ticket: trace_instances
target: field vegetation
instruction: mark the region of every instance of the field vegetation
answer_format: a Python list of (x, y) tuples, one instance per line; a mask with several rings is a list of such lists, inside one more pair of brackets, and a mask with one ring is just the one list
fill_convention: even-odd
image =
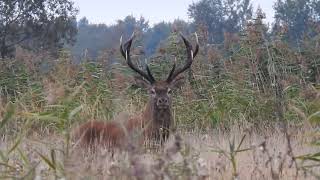
[(184, 32), (191, 42), (195, 42), (194, 36), (190, 31), (197, 32), (200, 42), (200, 50), (190, 70), (184, 73), (185, 82), (182, 88), (175, 92), (173, 105), (174, 124), (169, 141), (162, 146), (149, 142), (140, 148), (133, 136), (125, 151), (118, 151), (111, 153), (109, 149), (100, 148), (93, 153), (77, 146), (77, 140), (73, 138), (73, 131), (80, 124), (94, 119), (104, 121), (124, 121), (134, 114), (141, 111), (147, 101), (147, 93), (135, 84), (134, 74), (127, 66), (118, 49), (118, 43), (113, 43), (112, 48), (103, 49), (93, 57), (87, 48), (81, 55), (73, 53), (80, 51), (64, 46), (52, 54), (52, 49), (32, 51), (21, 46), (16, 45), (14, 57), (4, 56), (0, 60), (0, 179), (234, 179), (320, 179), (320, 54), (319, 47), (320, 39), (319, 24), (314, 24), (312, 36), (304, 36), (298, 45), (286, 40), (288, 32), (285, 26), (278, 26), (271, 36), (262, 14), (259, 10), (252, 20), (248, 21), (239, 33), (223, 33), (223, 41), (218, 43), (211, 42), (207, 27), (200, 25), (187, 27), (181, 22), (161, 25), (170, 28), (156, 49), (148, 49), (149, 61), (144, 61), (145, 53), (141, 47), (151, 33), (135, 25), (133, 29), (137, 35), (137, 40), (133, 46), (133, 61), (143, 67), (145, 62), (149, 64), (157, 79), (166, 77), (175, 57), (178, 65), (183, 65), (185, 58), (185, 49), (178, 32)]

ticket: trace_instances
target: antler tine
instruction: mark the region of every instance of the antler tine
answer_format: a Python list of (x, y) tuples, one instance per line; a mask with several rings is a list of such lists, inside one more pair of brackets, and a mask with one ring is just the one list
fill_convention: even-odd
[(146, 64), (147, 74), (138, 68), (134, 66), (134, 65), (131, 60), (130, 54), (130, 50), (131, 48), (132, 42), (135, 36), (134, 31), (133, 33), (129, 40), (123, 45), (122, 42), (122, 37), (121, 35), (120, 42), (120, 51), (122, 55), (126, 60), (127, 63), (130, 68), (139, 74), (147, 80), (152, 84), (156, 81), (155, 80), (151, 73), (150, 69), (149, 68)]
[(194, 57), (198, 54), (199, 48), (199, 41), (197, 33), (195, 32), (196, 41), (196, 45), (195, 50), (193, 54), (193, 58), (196, 58)]
[(168, 82), (172, 81), (170, 79), (172, 76), (175, 70), (176, 66), (176, 56), (174, 62), (174, 63), (172, 68), (167, 79)]
[(199, 44), (197, 34), (195, 33), (197, 44), (196, 42), (196, 47), (194, 52), (191, 43), (184, 37), (182, 33), (180, 33), (180, 35), (182, 38), (186, 47), (187, 57), (186, 64), (181, 68), (180, 68), (176, 71), (175, 72), (176, 64), (175, 62), (171, 70), (167, 79), (167, 82), (170, 82), (178, 76), (178, 75), (186, 70), (191, 67), (194, 57), (196, 56), (199, 50)]

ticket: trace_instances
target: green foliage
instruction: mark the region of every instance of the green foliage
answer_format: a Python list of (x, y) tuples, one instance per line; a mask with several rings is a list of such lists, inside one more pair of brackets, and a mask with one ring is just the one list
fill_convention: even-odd
[[(200, 52), (196, 58), (183, 88), (175, 92), (173, 105), (174, 111), (175, 125), (178, 129), (206, 131), (215, 128), (226, 131), (235, 124), (242, 126), (246, 124), (254, 125), (255, 129), (265, 129), (278, 120), (279, 100), (283, 106), (283, 120), (298, 126), (309, 121), (313, 124), (319, 123), (319, 113), (320, 105), (318, 87), (313, 81), (309, 81), (305, 72), (310, 70), (301, 68), (293, 62), (299, 57), (305, 62), (309, 62), (310, 58), (317, 57), (317, 51), (311, 51), (308, 55), (298, 52), (283, 43), (277, 43), (264, 38), (263, 32), (253, 34), (249, 32), (238, 42), (233, 42), (237, 45), (227, 50), (231, 53), (227, 56), (223, 50), (212, 47), (208, 47), (205, 52)], [(131, 87), (131, 78), (134, 74), (128, 67), (117, 64), (109, 67), (99, 61), (95, 62), (89, 61), (78, 64), (73, 64), (69, 52), (61, 52), (59, 58), (53, 62), (47, 74), (41, 74), (41, 78), (25, 70), (19, 75), (14, 72), (24, 66), (13, 60), (8, 72), (14, 80), (20, 82), (19, 76), (27, 75), (26, 85), (18, 84), (10, 88), (20, 93), (7, 94), (2, 91), (1, 97), (5, 96), (12, 100), (15, 104), (8, 103), (7, 108), (0, 108), (0, 115), (4, 114), (0, 122), (0, 130), (7, 135), (14, 134), (21, 135), (14, 138), (14, 143), (6, 150), (0, 150), (0, 166), (9, 174), (15, 172), (14, 164), (8, 160), (12, 153), (18, 154), (18, 161), (24, 167), (24, 171), (11, 176), (14, 177), (27, 177), (34, 178), (36, 164), (30, 162), (27, 155), (20, 150), (21, 138), (31, 132), (53, 131), (60, 136), (64, 136), (64, 145), (61, 149), (51, 148), (49, 153), (37, 152), (39, 163), (45, 164), (56, 178), (65, 177), (65, 163), (57, 161), (58, 152), (62, 152), (65, 158), (71, 155), (70, 146), (71, 129), (79, 123), (92, 119), (111, 120), (120, 112), (135, 114), (142, 110), (147, 100), (147, 95), (145, 91)], [(177, 57), (177, 63), (180, 67), (185, 61), (185, 50), (177, 33), (172, 33), (164, 43), (166, 48), (160, 59), (151, 60), (151, 67), (157, 78), (165, 78), (172, 66), (172, 57)], [(251, 147), (243, 149), (244, 135), (237, 144), (234, 137), (229, 143), (228, 150), (220, 149), (213, 151), (223, 155), (231, 164), (233, 177), (237, 177), (239, 171), (238, 158), (239, 153), (251, 150)], [(186, 162), (165, 164), (169, 173), (176, 177), (184, 178), (195, 173)], [(307, 164), (302, 164), (301, 168), (306, 169), (310, 168), (307, 163), (318, 161), (318, 152), (297, 157)], [(194, 159), (187, 147), (181, 154), (191, 163)], [(281, 86), (282, 97), (276, 94), (278, 89), (274, 83)], [(279, 77), (280, 81), (274, 81), (274, 75)], [(320, 136), (315, 135), (317, 144)], [(252, 28), (262, 27), (256, 24)], [(6, 104), (1, 101), (1, 107)], [(312, 69), (312, 65), (306, 67)], [(317, 74), (313, 78), (317, 80)]]
[[(311, 174), (315, 177), (320, 178), (320, 174), (316, 171), (315, 173), (312, 168), (317, 167), (317, 169), (320, 165), (319, 163), (320, 161), (320, 152), (313, 152), (315, 153), (311, 153), (300, 155), (293, 158), (300, 160), (301, 160), (300, 165), (299, 163), (299, 168)], [(313, 142), (310, 142), (309, 145), (319, 148), (320, 146), (320, 134), (319, 130), (316, 130), (312, 132), (308, 135), (314, 139)], [(319, 116), (319, 112), (317, 112), (309, 117), (309, 119), (314, 118), (314, 116)]]
[(245, 24), (247, 19), (251, 18), (252, 14), (252, 6), (250, 0), (216, 0), (204, 0), (197, 2), (190, 5), (188, 10), (189, 16), (193, 19), (196, 24), (203, 25), (207, 28), (208, 34), (208, 39), (210, 43), (219, 43), (223, 42), (224, 38), (224, 32), (234, 33), (239, 32), (243, 28)]
[(161, 22), (163, 23), (156, 24), (152, 27), (154, 28), (149, 28), (145, 35), (144, 42), (145, 50), (147, 55), (151, 55), (155, 53), (156, 50), (162, 41), (166, 39), (170, 34), (171, 29), (169, 23)]
[(7, 106), (5, 114), (3, 118), (2, 120), (1, 118), (0, 125), (0, 129), (1, 131), (13, 116), (15, 112), (15, 108), (16, 108), (14, 104), (10, 103)]
[(72, 48), (72, 53), (77, 56), (78, 60), (95, 59), (102, 54), (105, 49), (113, 49), (112, 54), (114, 54), (114, 49), (118, 49), (119, 44), (119, 40), (121, 36), (125, 39), (131, 36), (132, 33), (135, 32), (138, 40), (140, 54), (147, 56), (152, 56), (157, 53), (157, 50), (162, 51), (161, 49), (166, 42), (166, 39), (170, 36), (172, 32), (176, 32), (180, 31), (187, 34), (194, 29), (193, 25), (182, 20), (176, 20), (171, 23), (161, 22), (150, 27), (147, 21), (142, 17), (138, 19), (132, 16), (128, 16), (121, 20), (118, 20), (116, 24), (112, 25), (98, 24), (90, 24), (85, 17), (79, 20), (78, 25), (78, 29), (77, 40), (75, 44)]
[(114, 48), (119, 46), (119, 40), (122, 35), (125, 39), (128, 37), (135, 31), (138, 32), (146, 32), (149, 27), (148, 22), (142, 17), (139, 19), (137, 19), (132, 16), (127, 16), (122, 20), (118, 20), (118, 23), (114, 25), (108, 26), (104, 24), (89, 24), (85, 17), (81, 19), (78, 23), (78, 33), (76, 37), (76, 43), (72, 48), (73, 54), (77, 56), (79, 59), (83, 58), (87, 58), (96, 59), (102, 51), (107, 48)]
[(318, 33), (314, 25), (314, 23), (318, 22), (320, 17), (320, 13), (319, 6), (319, 2), (316, 0), (278, 0), (275, 4), (274, 8), (275, 10), (275, 17), (276, 21), (275, 30), (279, 30), (279, 28), (283, 27), (286, 31), (284, 38), (294, 45), (300, 45), (299, 41), (302, 40), (305, 36), (309, 36), (313, 37)]
[(15, 61), (16, 62), (11, 62), (1, 61), (0, 64), (0, 89), (4, 95), (14, 96), (18, 93), (25, 93), (28, 89), (30, 77), (30, 75), (27, 71), (25, 66), (23, 63)]
[[(65, 162), (57, 162), (60, 151), (65, 159), (71, 155), (70, 144), (71, 130), (79, 123), (93, 119), (109, 121), (116, 117), (118, 113), (138, 114), (144, 107), (148, 97), (145, 91), (132, 86), (132, 76), (136, 75), (127, 66), (125, 62), (114, 64), (119, 55), (113, 48), (118, 47), (120, 36), (128, 37), (135, 30), (138, 37), (133, 47), (133, 58), (141, 64), (148, 63), (157, 79), (165, 79), (170, 71), (174, 61), (180, 68), (186, 60), (185, 48), (178, 32), (184, 32), (194, 45), (194, 39), (189, 35), (193, 25), (180, 20), (172, 23), (160, 23), (151, 28), (143, 18), (137, 20), (131, 15), (111, 26), (90, 24), (86, 18), (81, 19), (78, 24), (79, 31), (77, 43), (72, 52), (85, 58), (79, 63), (74, 65), (71, 53), (67, 50), (59, 51), (58, 58), (51, 61), (45, 58), (48, 64), (45, 74), (41, 66), (36, 66), (34, 71), (30, 71), (27, 61), (20, 60), (2, 61), (0, 65), (0, 132), (13, 139), (13, 143), (5, 150), (0, 149), (0, 167), (9, 176), (0, 178), (25, 178), (34, 179), (36, 166), (41, 162), (47, 166), (57, 179), (65, 177)], [(288, 34), (292, 39), (301, 38), (300, 50), (293, 48), (278, 34), (274, 33), (275, 37), (269, 38), (268, 28), (263, 21), (263, 12), (259, 8), (256, 14), (256, 18), (244, 27), (244, 20), (252, 15), (251, 1), (216, 1), (204, 0), (190, 6), (189, 13), (196, 23), (205, 23), (208, 29), (202, 33), (201, 25), (197, 27), (200, 41), (200, 52), (194, 60), (192, 68), (185, 73), (185, 85), (174, 93), (173, 111), (175, 127), (179, 129), (205, 131), (217, 128), (223, 131), (228, 130), (235, 124), (241, 126), (245, 124), (253, 125), (255, 129), (265, 129), (269, 127), (280, 120), (299, 126), (305, 124), (318, 125), (320, 121), (320, 109), (319, 90), (320, 72), (319, 36), (315, 34), (302, 40), (301, 35), (289, 35), (293, 30), (299, 33), (311, 32), (310, 27), (292, 27)], [(50, 148), (49, 154), (37, 151), (38, 163), (32, 163), (28, 154), (22, 151), (20, 146), (23, 141), (23, 137), (35, 132), (42, 134), (45, 131), (52, 131), (59, 136), (64, 136), (63, 148)], [(302, 20), (310, 16), (308, 8), (319, 8), (319, 3), (314, 1), (287, 1), (283, 3), (279, 0), (277, 6), (280, 20), (286, 15), (290, 15), (290, 23), (301, 25), (302, 21), (293, 14), (300, 10), (298, 6), (306, 7), (304, 3), (312, 2), (312, 6), (304, 8)], [(196, 159), (190, 152), (191, 147), (187, 146), (180, 153), (185, 159), (180, 163), (168, 163), (163, 168), (175, 177), (186, 178), (194, 173), (186, 161), (192, 162)], [(251, 147), (243, 149), (243, 143), (246, 136), (243, 136), (237, 145), (234, 137), (229, 143), (229, 150), (211, 150), (222, 155), (230, 161), (235, 179), (239, 170), (237, 159), (239, 153), (251, 150)], [(295, 157), (302, 160), (301, 168), (306, 170), (310, 167), (309, 163), (319, 163), (319, 153), (316, 152)], [(24, 169), (19, 172), (10, 159), (14, 154)], [(315, 140), (312, 144), (319, 147), (319, 133), (315, 132), (311, 134)], [(244, 30), (241, 37), (223, 33), (223, 29), (234, 33)], [(221, 42), (225, 36), (224, 46), (208, 44), (212, 42)], [(97, 58), (101, 51), (107, 48), (103, 58)], [(153, 55), (150, 61), (144, 61), (144, 56)], [(56, 25), (64, 27), (64, 23), (57, 19)], [(60, 35), (66, 38), (58, 32), (52, 38), (56, 39)], [(210, 38), (206, 37), (208, 31)], [(31, 59), (30, 64), (35, 64)], [(68, 2), (63, 0), (59, 3)], [(141, 48), (142, 43), (145, 47)]]
[(65, 44), (71, 44), (74, 40), (75, 35), (77, 31), (75, 21), (77, 10), (73, 7), (73, 2), (66, 0), (41, 0), (36, 2), (25, 0), (19, 1), (0, 1), (0, 56), (4, 58), (12, 55), (16, 45), (20, 45), (33, 50), (40, 49), (54, 50), (56, 53), (56, 48), (60, 48)]

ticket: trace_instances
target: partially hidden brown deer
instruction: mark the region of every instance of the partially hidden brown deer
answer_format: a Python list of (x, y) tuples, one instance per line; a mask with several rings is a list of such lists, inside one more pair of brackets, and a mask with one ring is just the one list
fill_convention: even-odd
[(199, 46), (197, 35), (196, 36), (197, 43), (194, 52), (192, 46), (188, 40), (180, 33), (186, 48), (187, 57), (186, 62), (183, 67), (177, 68), (175, 62), (166, 80), (155, 80), (147, 64), (146, 67), (146, 72), (141, 70), (133, 64), (130, 55), (130, 50), (134, 37), (134, 33), (129, 40), (124, 44), (122, 44), (122, 36), (120, 39), (120, 52), (125, 59), (128, 66), (140, 76), (136, 78), (136, 82), (146, 88), (149, 93), (149, 99), (144, 110), (139, 114), (133, 117), (128, 118), (124, 123), (120, 123), (115, 120), (107, 122), (95, 121), (90, 121), (81, 125), (76, 131), (75, 135), (78, 140), (78, 142), (84, 145), (102, 145), (110, 147), (119, 147), (124, 146), (130, 135), (133, 131), (143, 133), (139, 142), (142, 143), (147, 139), (159, 141), (165, 141), (169, 136), (169, 132), (172, 127), (172, 91), (178, 87), (183, 83), (183, 77), (179, 75), (191, 67), (194, 58), (198, 52)]

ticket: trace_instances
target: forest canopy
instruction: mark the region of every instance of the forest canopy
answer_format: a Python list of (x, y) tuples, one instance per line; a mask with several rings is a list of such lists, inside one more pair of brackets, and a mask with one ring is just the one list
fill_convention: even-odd
[(77, 9), (75, 9), (73, 2), (68, 0), (40, 0), (36, 1), (24, 0), (0, 0), (0, 55), (2, 58), (9, 57), (13, 57), (15, 48), (18, 45), (31, 50), (48, 50), (55, 51), (59, 48), (61, 48), (66, 44), (71, 44), (75, 42), (75, 36), (77, 32), (76, 19)]

